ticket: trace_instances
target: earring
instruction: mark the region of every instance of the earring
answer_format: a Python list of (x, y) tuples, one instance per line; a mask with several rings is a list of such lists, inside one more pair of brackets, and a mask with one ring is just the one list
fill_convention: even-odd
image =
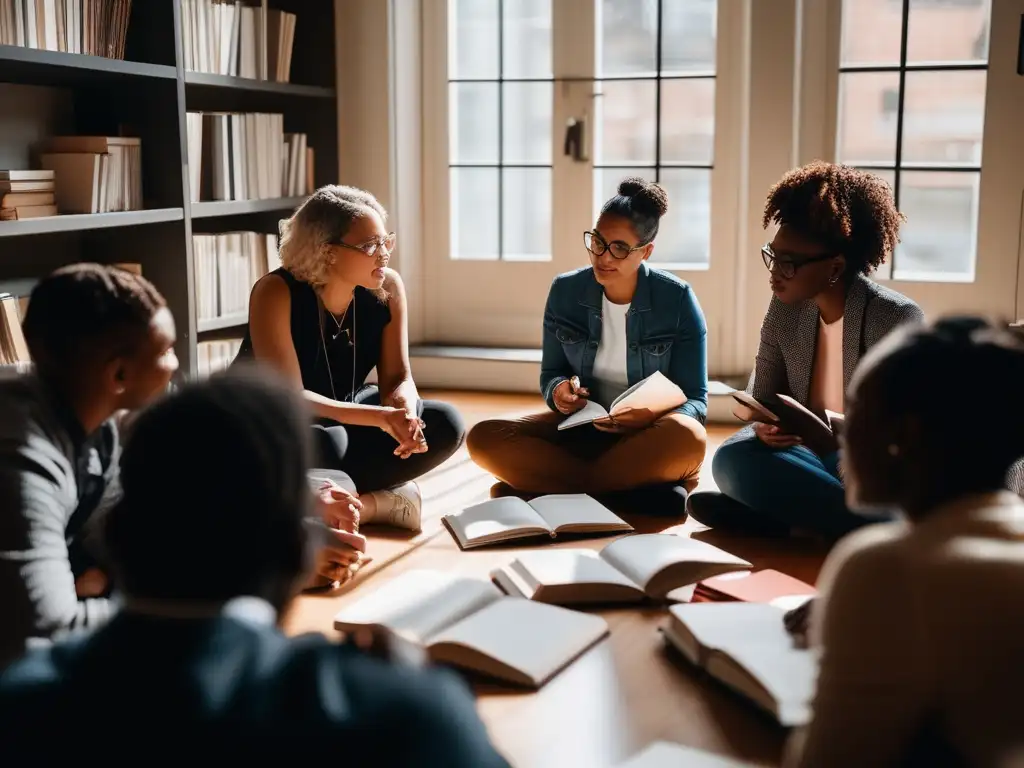
[(125, 391), (125, 389), (124, 385), (118, 385), (115, 390), (116, 395), (123, 395)]
[(888, 455), (895, 458), (900, 455), (900, 448), (898, 444), (892, 443), (887, 448)]
[(838, 282), (839, 278), (839, 276), (837, 275), (832, 277), (829, 281), (829, 285), (834, 285)]

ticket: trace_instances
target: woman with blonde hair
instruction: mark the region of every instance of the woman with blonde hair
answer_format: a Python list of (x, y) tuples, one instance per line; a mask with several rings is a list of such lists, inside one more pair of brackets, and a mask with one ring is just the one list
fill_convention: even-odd
[[(402, 279), (388, 264), (396, 244), (396, 235), (385, 228), (387, 213), (371, 193), (350, 187), (331, 185), (320, 188), (283, 223), (280, 250), (282, 266), (259, 280), (252, 290), (247, 331), (239, 356), (270, 364), (301, 389), (317, 418), (314, 428), (319, 466), (348, 473), (357, 488), (361, 523), (384, 523), (416, 531), (420, 526), (422, 498), (414, 480), (447, 460), (461, 445), (466, 431), (458, 412), (449, 404), (421, 400), (411, 374), (408, 352), (407, 301)], [(365, 386), (366, 377), (376, 368), (378, 386)]]

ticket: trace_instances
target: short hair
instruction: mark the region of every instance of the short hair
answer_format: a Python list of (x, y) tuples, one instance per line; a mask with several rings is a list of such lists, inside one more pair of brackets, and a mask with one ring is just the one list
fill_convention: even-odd
[(788, 172), (770, 189), (761, 222), (766, 229), (772, 223), (787, 225), (845, 255), (849, 274), (859, 273), (870, 274), (887, 260), (900, 240), (899, 233), (905, 216), (897, 210), (892, 190), (886, 181), (874, 174), (844, 165), (816, 161)]
[(620, 182), (616, 194), (605, 203), (601, 209), (601, 215), (608, 214), (628, 219), (636, 232), (641, 244), (645, 245), (653, 241), (658, 233), (660, 219), (668, 211), (668, 196), (666, 190), (659, 184), (647, 181), (639, 177), (629, 177)]
[(348, 231), (354, 221), (372, 212), (378, 214), (383, 221), (387, 222), (387, 212), (372, 194), (364, 190), (348, 186), (328, 185), (320, 188), (297, 209), (291, 218), (281, 221), (280, 228), (281, 240), (279, 248), (281, 263), (294, 277), (317, 288), (325, 285), (328, 262), (324, 249), (325, 245), (339, 242)]
[(934, 425), (936, 433), (946, 429), (941, 414), (948, 411), (950, 394), (976, 391), (979, 381), (985, 382), (986, 395), (992, 402), (1001, 404), (999, 424), (995, 429), (980, 418), (958, 419), (955, 439), (940, 438), (944, 453), (967, 483), (999, 484), (1011, 466), (1024, 455), (1024, 413), (1015, 405), (1024, 376), (1024, 341), (1004, 324), (997, 325), (979, 316), (949, 316), (928, 324), (906, 324), (895, 331), (869, 355), (878, 361), (861, 375), (874, 383), (872, 390), (882, 402), (857, 401), (859, 405), (893, 415), (917, 414), (922, 423)]
[(132, 353), (148, 336), (150, 323), (157, 312), (166, 306), (166, 300), (149, 281), (140, 275), (115, 267), (92, 263), (78, 263), (58, 269), (42, 279), (31, 292), (23, 326), (23, 331), (30, 354), (37, 368), (47, 373), (58, 371), (74, 372), (85, 362), (99, 358)]
[(105, 521), (105, 538), (116, 584), (129, 598), (201, 601), (223, 601), (245, 595), (261, 596), (283, 607), (309, 563), (304, 518), (311, 513), (312, 496), (307, 475), (310, 464), (309, 419), (296, 392), (274, 373), (251, 363), (185, 386), (143, 411), (134, 424), (121, 459), (122, 498)]

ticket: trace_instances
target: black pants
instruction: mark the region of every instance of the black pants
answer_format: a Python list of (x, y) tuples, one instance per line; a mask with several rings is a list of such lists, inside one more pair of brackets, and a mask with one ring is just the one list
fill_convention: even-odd
[[(424, 435), (429, 446), (426, 453), (412, 455), (405, 460), (393, 454), (397, 444), (393, 437), (379, 428), (373, 427), (343, 425), (327, 419), (321, 419), (313, 425), (315, 446), (319, 467), (347, 472), (360, 493), (391, 488), (422, 476), (437, 467), (454, 454), (462, 445), (466, 432), (464, 423), (456, 408), (446, 403), (421, 399), (418, 407), (419, 415), (425, 424)], [(378, 387), (372, 386), (359, 391), (354, 402), (367, 405), (381, 405)]]

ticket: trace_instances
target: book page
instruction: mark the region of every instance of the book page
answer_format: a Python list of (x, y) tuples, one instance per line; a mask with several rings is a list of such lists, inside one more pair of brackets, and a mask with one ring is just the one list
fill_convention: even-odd
[(600, 404), (593, 400), (588, 400), (585, 406), (581, 409), (567, 418), (559, 424), (558, 429), (559, 431), (591, 423), (602, 418), (606, 418), (609, 414)]
[(657, 371), (638, 385), (623, 393), (612, 405), (609, 413), (613, 416), (625, 410), (647, 410), (656, 418), (686, 403), (687, 399), (682, 390), (674, 383), (662, 374)]
[(779, 417), (747, 392), (737, 390), (731, 394), (737, 404), (733, 411), (734, 415), (742, 421), (747, 422), (761, 422), (769, 424), (779, 424)]
[(522, 596), (550, 604), (565, 605), (600, 602), (637, 601), (644, 598), (643, 591), (626, 576), (600, 557), (596, 551), (584, 549), (548, 549), (523, 552), (503, 569), (516, 581), (523, 584), (528, 592)]
[[(709, 577), (723, 573), (752, 568), (751, 563), (706, 542), (671, 534), (641, 534), (621, 538), (605, 547), (601, 552), (601, 557), (632, 580), (653, 597), (659, 597), (675, 588), (695, 583)], [(672, 575), (676, 577), (669, 580), (657, 578), (674, 566), (679, 566)]]
[(430, 641), (430, 655), (436, 661), (470, 668), (488, 674), (539, 687), (608, 633), (608, 625), (602, 617), (513, 597), (505, 597), (490, 604), (459, 622), (437, 633)]
[(552, 494), (534, 498), (529, 504), (544, 521), (549, 528), (557, 533), (565, 530), (578, 529), (589, 531), (601, 531), (632, 530), (632, 526), (591, 497), (585, 494)]
[(445, 516), (446, 521), (463, 545), (492, 542), (515, 537), (507, 534), (519, 534), (523, 535), (551, 533), (551, 528), (541, 515), (528, 503), (516, 497), (501, 497), (467, 507), (462, 512)]
[(745, 764), (722, 756), (694, 748), (664, 741), (659, 741), (651, 744), (641, 752), (618, 765), (617, 768), (685, 768), (742, 768)]
[(425, 570), (413, 570), (405, 573), (353, 604), (341, 610), (334, 618), (334, 627), (345, 633), (364, 627), (382, 627), (402, 636), (422, 643), (442, 629), (502, 597), (500, 590), (488, 581), (455, 576), (445, 572)]

